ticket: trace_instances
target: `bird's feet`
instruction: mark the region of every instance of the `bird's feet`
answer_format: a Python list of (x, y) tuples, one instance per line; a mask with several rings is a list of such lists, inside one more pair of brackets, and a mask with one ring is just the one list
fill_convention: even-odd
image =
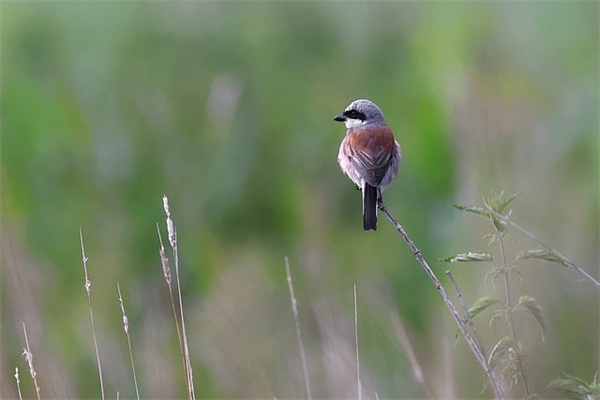
[(384, 208), (383, 199), (381, 194), (379, 191), (377, 199), (377, 206), (379, 210), (383, 210)]

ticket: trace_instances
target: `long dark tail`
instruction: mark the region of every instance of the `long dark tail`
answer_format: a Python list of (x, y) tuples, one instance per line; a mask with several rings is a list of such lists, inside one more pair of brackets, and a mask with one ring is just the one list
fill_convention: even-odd
[(364, 230), (377, 230), (377, 188), (366, 184), (363, 190), (363, 224)]

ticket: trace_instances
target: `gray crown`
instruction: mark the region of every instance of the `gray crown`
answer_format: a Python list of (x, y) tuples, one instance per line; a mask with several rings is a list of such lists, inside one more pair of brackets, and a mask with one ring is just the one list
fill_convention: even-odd
[(363, 120), (363, 124), (367, 125), (372, 124), (386, 124), (383, 114), (380, 108), (375, 104), (369, 100), (365, 99), (359, 99), (352, 102), (346, 109), (344, 113), (348, 119), (348, 113), (354, 110), (362, 117), (359, 119)]

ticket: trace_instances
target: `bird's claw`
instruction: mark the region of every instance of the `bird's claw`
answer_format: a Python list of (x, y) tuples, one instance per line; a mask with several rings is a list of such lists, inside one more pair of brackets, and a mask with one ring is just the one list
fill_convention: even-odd
[(377, 205), (378, 209), (383, 211), (384, 210), (384, 206), (383, 201), (381, 194), (380, 193), (377, 199)]

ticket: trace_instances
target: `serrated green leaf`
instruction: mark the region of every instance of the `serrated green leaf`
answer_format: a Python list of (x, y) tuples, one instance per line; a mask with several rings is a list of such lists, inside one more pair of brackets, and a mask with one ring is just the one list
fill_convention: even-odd
[(565, 378), (558, 378), (553, 380), (548, 384), (547, 389), (555, 389), (560, 391), (568, 397), (572, 399), (581, 400), (587, 400), (590, 398), (589, 395), (593, 395), (585, 385), (587, 384), (582, 385), (579, 379), (571, 377)]
[(520, 195), (520, 192), (508, 197), (505, 197), (503, 191), (496, 195), (492, 192), (488, 197), (484, 199), (485, 204), (492, 210), (500, 214), (502, 214), (507, 205)]
[(485, 296), (476, 301), (468, 310), (469, 317), (472, 319), (474, 318), (483, 311), (494, 304), (500, 303), (496, 297), (492, 296)]
[(507, 205), (510, 203), (520, 195), (520, 192), (518, 192), (509, 197), (506, 198), (501, 195), (498, 202), (498, 213), (502, 214)]
[(590, 383), (588, 383), (582, 379), (581, 379), (577, 377), (566, 374), (565, 375), (567, 378), (572, 380), (576, 382), (584, 388), (587, 392), (587, 393), (591, 394), (595, 396), (594, 398), (598, 399), (600, 394), (600, 388), (597, 381), (598, 372), (597, 372), (594, 377), (593, 381)]
[(559, 264), (570, 269), (572, 267), (568, 264), (560, 257), (555, 253), (551, 251), (545, 250), (541, 250), (531, 249), (533, 250), (521, 251), (517, 256), (518, 259), (539, 259)]
[(550, 389), (559, 389), (569, 388), (573, 385), (573, 381), (570, 379), (560, 378), (556, 378), (548, 383), (547, 388)]
[(543, 339), (546, 331), (546, 326), (542, 308), (536, 300), (536, 299), (531, 296), (521, 296), (519, 300), (519, 305), (525, 308), (534, 318), (542, 330), (542, 337)]
[(457, 205), (453, 205), (453, 207), (458, 209), (462, 211), (474, 213), (482, 216), (487, 217), (489, 216), (489, 212), (482, 207), (472, 206)]
[(494, 368), (511, 350), (516, 348), (515, 344), (513, 340), (507, 337), (505, 337), (498, 342), (493, 349), (489, 357), (488, 364), (490, 369), (494, 369)]
[(469, 252), (467, 253), (463, 253), (450, 256), (439, 260), (439, 261), (443, 261), (448, 263), (461, 262), (465, 262), (488, 261), (493, 261), (493, 257), (490, 253), (476, 252)]
[[(484, 203), (487, 208), (495, 213), (503, 215), (503, 213), (507, 205), (515, 199), (520, 193), (515, 194), (509, 197), (505, 197), (503, 191), (496, 195), (492, 192), (488, 197), (484, 198)], [(492, 213), (488, 213), (491, 215), (491, 221), (498, 232), (504, 233), (506, 230), (506, 224), (503, 220)]]

